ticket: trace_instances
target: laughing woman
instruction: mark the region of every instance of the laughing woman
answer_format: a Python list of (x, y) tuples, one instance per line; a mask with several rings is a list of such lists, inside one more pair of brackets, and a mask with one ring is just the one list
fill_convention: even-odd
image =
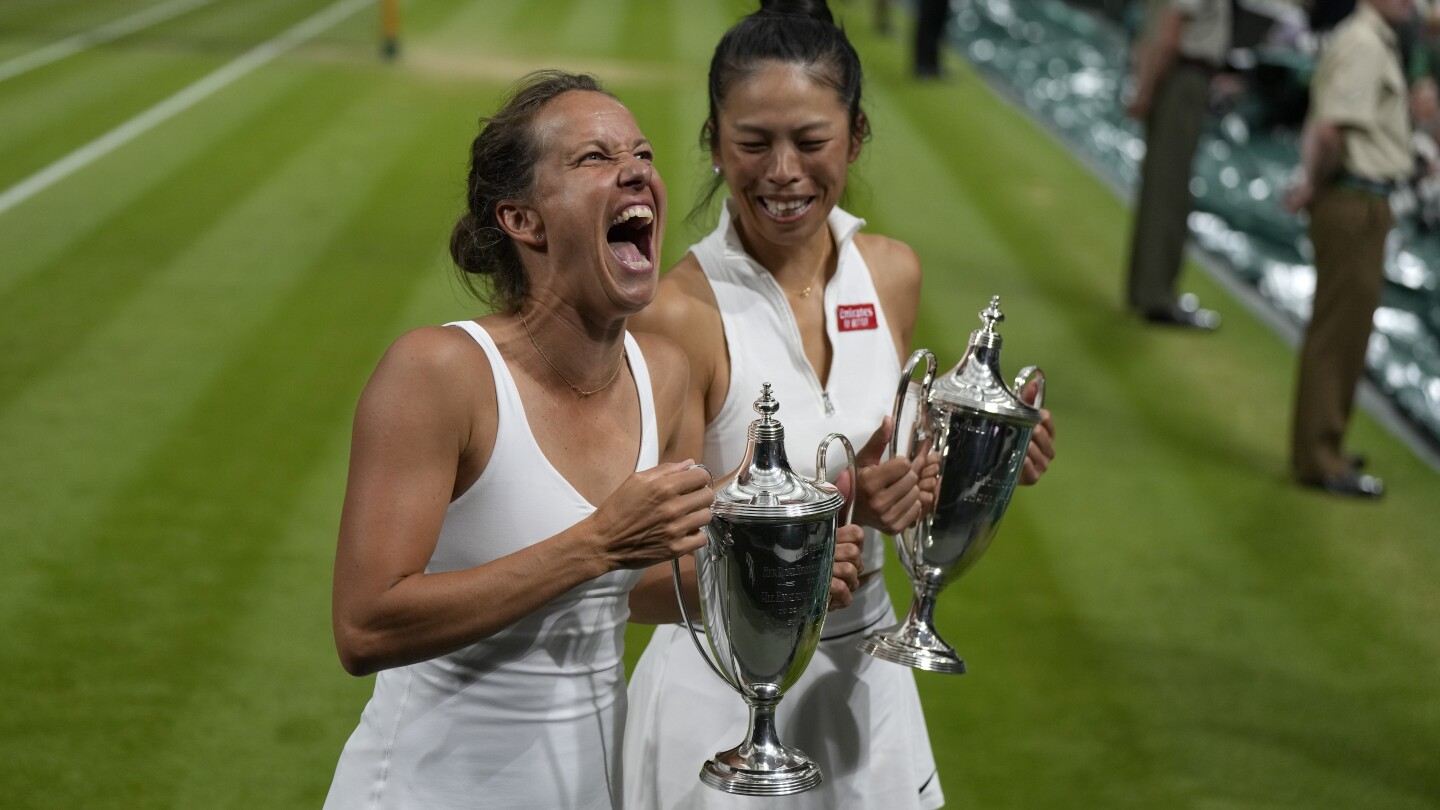
[[(625, 322), (653, 298), (666, 195), (648, 144), (628, 110), (589, 77), (548, 71), (528, 77), (472, 143), (467, 212), (455, 229), (450, 248), (462, 271), (488, 278), (495, 315), (406, 333), (384, 355), (359, 401), (334, 574), (333, 623), (341, 662), (355, 676), (378, 672), (373, 695), (340, 757), (326, 808), (611, 808), (620, 806), (619, 742), (626, 705), (620, 652), (631, 590), (643, 569), (699, 547), (712, 496), (709, 474), (687, 460), (673, 462), (687, 377), (685, 356), (664, 338), (629, 335)], [(675, 620), (672, 595), (667, 604), (632, 606), (637, 620)]]

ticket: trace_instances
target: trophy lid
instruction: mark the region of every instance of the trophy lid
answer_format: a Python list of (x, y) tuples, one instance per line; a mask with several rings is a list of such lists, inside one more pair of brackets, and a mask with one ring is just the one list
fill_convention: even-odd
[(718, 516), (740, 522), (789, 522), (837, 513), (844, 501), (837, 488), (826, 482), (812, 482), (792, 471), (786, 456), (783, 425), (773, 417), (780, 407), (773, 396), (771, 383), (765, 383), (753, 407), (761, 416), (749, 426), (747, 449), (734, 478), (715, 495), (712, 511)]
[(983, 326), (971, 333), (967, 350), (955, 368), (934, 382), (931, 390), (930, 401), (989, 414), (1008, 422), (1034, 426), (1043, 418), (1039, 409), (1024, 402), (1006, 385), (999, 366), (999, 355), (1002, 339), (994, 327), (1004, 320), (999, 297), (994, 295), (986, 309), (979, 313)]

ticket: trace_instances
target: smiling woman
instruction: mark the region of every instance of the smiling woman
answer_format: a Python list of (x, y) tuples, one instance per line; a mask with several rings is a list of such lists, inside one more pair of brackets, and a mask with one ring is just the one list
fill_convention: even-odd
[[(808, 793), (767, 801), (714, 791), (692, 776), (701, 762), (742, 733), (745, 718), (689, 648), (688, 630), (674, 625), (658, 627), (634, 671), (626, 745), (626, 808), (871, 808), (936, 808), (944, 802), (914, 679), (907, 669), (863, 655), (854, 648), (863, 631), (896, 620), (879, 572), (884, 560), (882, 533), (893, 534), (918, 520), (937, 466), (933, 454), (884, 459), (894, 389), (919, 307), (920, 267), (915, 253), (900, 241), (862, 232), (864, 222), (837, 207), (869, 130), (861, 105), (862, 70), (857, 53), (820, 0), (769, 0), (724, 35), (711, 60), (709, 116), (701, 129), (717, 177), (710, 194), (724, 186), (730, 192), (716, 227), (665, 277), (655, 302), (637, 321), (637, 328), (657, 330), (685, 348), (691, 368), (682, 452), (696, 454), (717, 473), (736, 468), (750, 417), (746, 394), (771, 381), (785, 397), (788, 456), (802, 460), (822, 436), (839, 431), (860, 447), (854, 519), (866, 527), (862, 574), (827, 619), (812, 662), (776, 710), (782, 735), (819, 763), (825, 782)], [(1024, 481), (1034, 484), (1053, 456), (1048, 415), (1029, 450)], [(802, 471), (828, 477), (839, 471)]]
[[(381, 361), (358, 403), (334, 575), (333, 624), (340, 659), (353, 675), (379, 671), (373, 695), (340, 758), (326, 807), (473, 808), (477, 795), (494, 807), (613, 808), (620, 802), (619, 735), (626, 706), (620, 650), (631, 592), (643, 568), (697, 548), (709, 516), (710, 476), (689, 461), (657, 463), (674, 456), (686, 375), (684, 355), (662, 338), (629, 336), (625, 321), (653, 298), (665, 195), (647, 141), (626, 108), (589, 77), (548, 71), (529, 77), (473, 141), (467, 207), (452, 236), (452, 254), (467, 278), (484, 278), (500, 311), (480, 319), (415, 330), (396, 341)], [(678, 620), (672, 599), (634, 605), (637, 614)]]

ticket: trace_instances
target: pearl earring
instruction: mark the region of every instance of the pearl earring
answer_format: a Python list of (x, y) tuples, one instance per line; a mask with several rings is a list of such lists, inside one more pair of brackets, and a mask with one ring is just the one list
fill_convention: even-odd
[(721, 168), (716, 164), (712, 164), (712, 171), (715, 176), (719, 176), (721, 173)]

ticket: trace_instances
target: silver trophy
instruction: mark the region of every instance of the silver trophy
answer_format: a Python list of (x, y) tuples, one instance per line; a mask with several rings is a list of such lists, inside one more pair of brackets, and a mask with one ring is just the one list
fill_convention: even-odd
[[(912, 353), (902, 374), (895, 404), (895, 429), (890, 450), (895, 455), (908, 391), (915, 387), (911, 379), (921, 359), (926, 360), (926, 372), (920, 384), (908, 437), (907, 456), (911, 458), (930, 440), (941, 455), (937, 497), (933, 508), (917, 525), (895, 537), (896, 549), (913, 587), (913, 601), (905, 620), (896, 626), (874, 632), (860, 642), (859, 650), (882, 659), (928, 671), (963, 675), (966, 664), (933, 627), (937, 595), (978, 561), (990, 544), (1009, 503), (1025, 457), (1032, 430), (1041, 419), (1045, 376), (1036, 366), (1024, 367), (1015, 380), (1013, 390), (1005, 385), (999, 365), (1001, 338), (994, 326), (1004, 320), (997, 295), (980, 315), (985, 326), (971, 333), (968, 348), (955, 368), (937, 380), (935, 354), (924, 348)], [(1039, 389), (1033, 406), (1022, 401), (1017, 395), (1034, 379)]]
[[(746, 452), (733, 479), (715, 495), (707, 545), (695, 552), (703, 621), (714, 660), (706, 654), (691, 626), (692, 640), (711, 669), (740, 694), (749, 708), (749, 726), (743, 743), (717, 754), (703, 765), (699, 777), (705, 785), (728, 793), (763, 796), (789, 795), (811, 789), (823, 781), (819, 767), (801, 751), (781, 744), (775, 724), (776, 707), (787, 689), (800, 677), (816, 649), (828, 607), (838, 514), (845, 501), (835, 486), (823, 480), (826, 448), (837, 438), (844, 446), (853, 478), (855, 467), (853, 447), (843, 434), (830, 434), (818, 445), (816, 466), (823, 478), (811, 482), (791, 471), (785, 452), (783, 426), (772, 417), (779, 407), (767, 382), (753, 408), (762, 416), (750, 425)], [(678, 563), (673, 568), (681, 612), (685, 612)]]

